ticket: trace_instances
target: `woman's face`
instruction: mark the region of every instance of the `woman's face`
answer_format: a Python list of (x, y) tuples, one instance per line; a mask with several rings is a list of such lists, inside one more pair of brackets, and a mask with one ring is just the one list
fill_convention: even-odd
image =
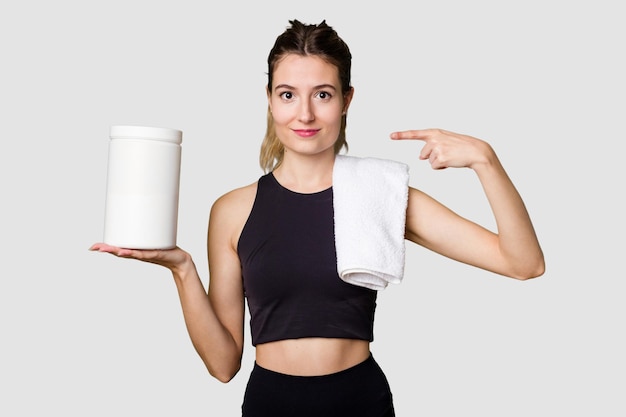
[(275, 67), (273, 77), (273, 90), (268, 92), (268, 99), (273, 118), (277, 136), (285, 148), (286, 154), (290, 152), (311, 155), (327, 152), (334, 152), (334, 145), (340, 132), (342, 115), (346, 112), (352, 97), (352, 91), (343, 99), (341, 88), (337, 67), (316, 56), (303, 56), (291, 54), (284, 57)]

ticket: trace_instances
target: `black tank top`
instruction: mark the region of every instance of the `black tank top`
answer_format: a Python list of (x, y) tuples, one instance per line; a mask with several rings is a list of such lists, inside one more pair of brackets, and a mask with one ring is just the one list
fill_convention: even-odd
[(290, 191), (279, 184), (270, 172), (259, 179), (257, 192), (253, 207), (238, 242), (238, 253), (242, 268), (244, 290), (251, 318), (250, 323), (253, 345), (279, 340), (310, 337), (347, 338), (372, 341), (377, 291), (346, 283), (338, 276), (334, 238), (333, 196), (331, 188), (317, 193), (303, 194)]

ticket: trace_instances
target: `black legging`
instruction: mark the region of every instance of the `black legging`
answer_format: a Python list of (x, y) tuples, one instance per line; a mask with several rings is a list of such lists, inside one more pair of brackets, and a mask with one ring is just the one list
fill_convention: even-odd
[(383, 372), (371, 355), (367, 360), (351, 368), (328, 375), (307, 377), (287, 375), (262, 368), (255, 363), (248, 382), (242, 407), (242, 417), (395, 417), (392, 396), (388, 382)]

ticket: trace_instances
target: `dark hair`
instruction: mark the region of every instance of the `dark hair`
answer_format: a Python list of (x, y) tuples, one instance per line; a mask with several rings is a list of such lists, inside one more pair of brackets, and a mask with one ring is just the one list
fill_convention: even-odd
[[(304, 24), (297, 20), (290, 20), (290, 26), (276, 40), (274, 45), (270, 52), (267, 60), (268, 66), (268, 91), (272, 91), (273, 74), (275, 67), (285, 55), (294, 54), (305, 56), (316, 56), (333, 65), (337, 68), (343, 97), (351, 91), (351, 53), (346, 43), (342, 40), (331, 26), (327, 25), (325, 20), (318, 24)], [(261, 148), (260, 163), (265, 173), (275, 168), (282, 162), (284, 150), (275, 133), (273, 118), (268, 107), (267, 120), (267, 130)], [(335, 153), (339, 153), (343, 147), (348, 147), (345, 132), (347, 115), (343, 114), (340, 132), (335, 145)]]

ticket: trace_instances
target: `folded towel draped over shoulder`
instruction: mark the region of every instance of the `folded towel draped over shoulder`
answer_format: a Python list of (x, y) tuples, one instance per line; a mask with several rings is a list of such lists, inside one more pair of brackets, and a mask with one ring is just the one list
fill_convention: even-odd
[(405, 261), (405, 225), (408, 196), (408, 165), (390, 160), (337, 155), (333, 171), (333, 199), (335, 230), (335, 241), (337, 256), (337, 268), (340, 277), (346, 282), (376, 290), (382, 290), (390, 283), (400, 283), (403, 277)]

